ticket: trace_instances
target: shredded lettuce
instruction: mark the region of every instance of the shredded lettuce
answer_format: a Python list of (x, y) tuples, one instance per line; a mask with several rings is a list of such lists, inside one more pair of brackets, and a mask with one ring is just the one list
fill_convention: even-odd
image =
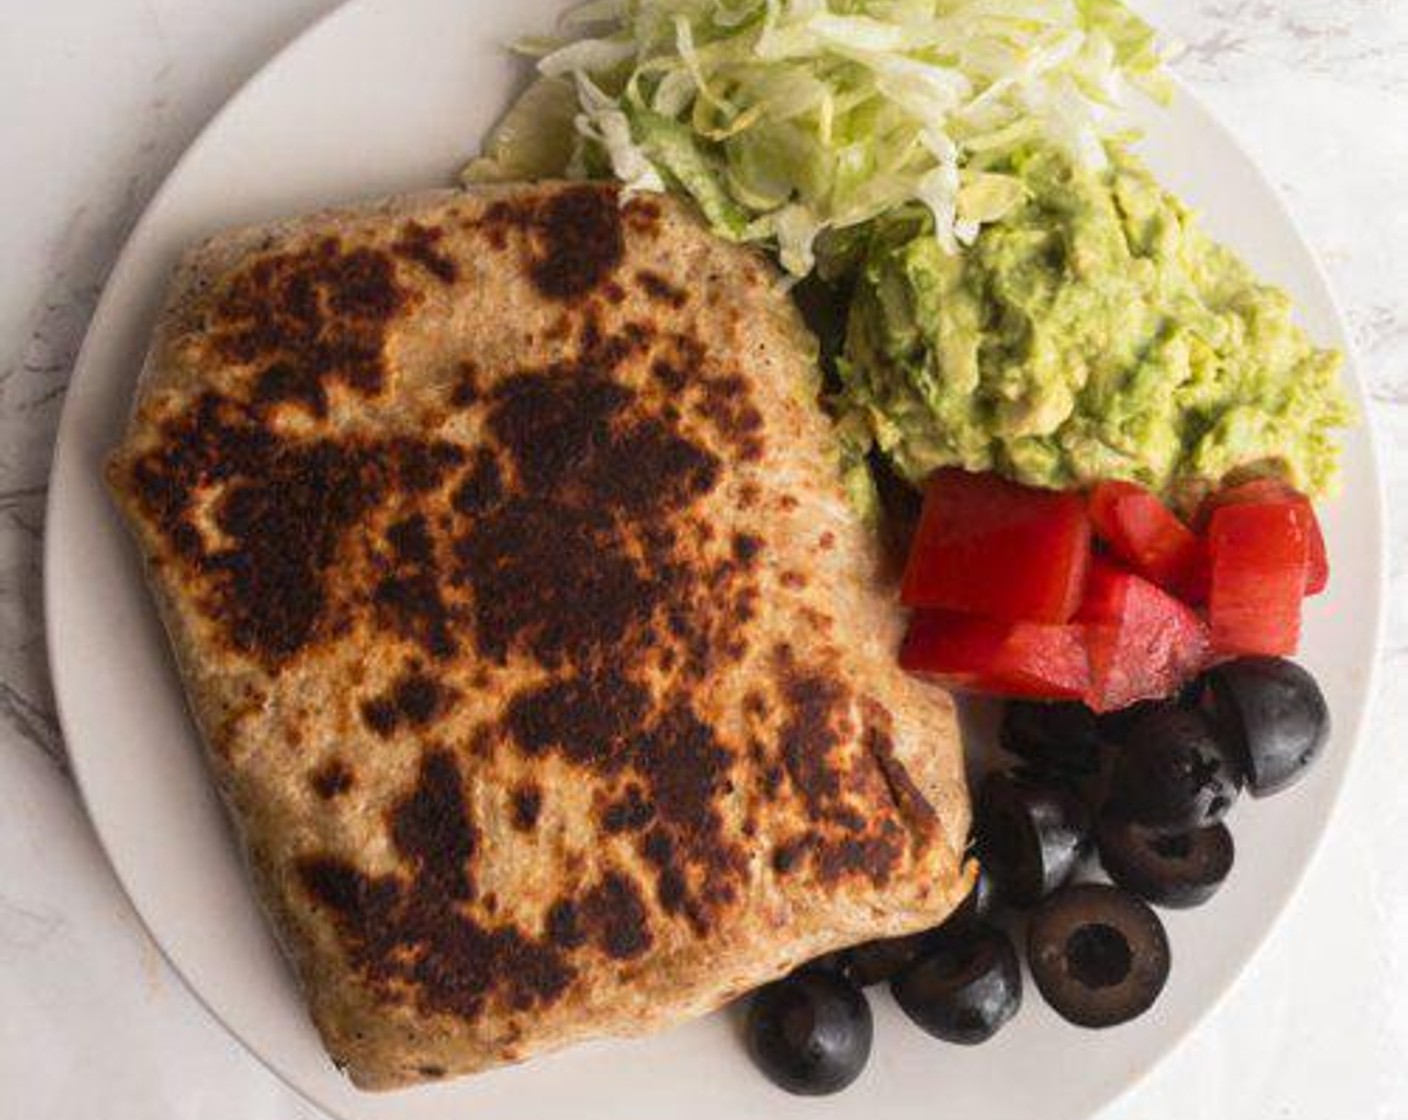
[(1015, 150), (1034, 141), (1057, 145), (1085, 165), (1103, 165), (1106, 138), (1129, 129), (1122, 111), (1132, 87), (1162, 100), (1168, 93), (1154, 33), (1118, 0), (592, 0), (565, 15), (556, 38), (521, 45), (538, 57), (539, 76), (465, 173), (470, 181), (531, 176), (611, 174), (633, 191), (669, 189), (690, 196), (721, 236), (770, 245), (792, 274), (809, 272), (832, 235), (917, 201), (932, 214), (934, 235), (945, 252), (955, 253), (1024, 200), (1021, 183), (992, 170)]

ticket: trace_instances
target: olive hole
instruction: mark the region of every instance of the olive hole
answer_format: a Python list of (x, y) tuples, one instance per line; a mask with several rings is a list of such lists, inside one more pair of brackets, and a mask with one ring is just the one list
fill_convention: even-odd
[(1120, 930), (1105, 923), (1093, 923), (1078, 927), (1067, 939), (1065, 953), (1069, 973), (1074, 980), (1088, 988), (1104, 988), (1116, 986), (1128, 977), (1132, 963), (1132, 954), (1127, 940)]

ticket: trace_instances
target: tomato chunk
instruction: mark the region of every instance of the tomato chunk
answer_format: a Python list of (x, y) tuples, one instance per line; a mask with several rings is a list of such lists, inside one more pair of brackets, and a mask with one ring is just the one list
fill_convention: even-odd
[(1308, 498), (1281, 480), (1272, 477), (1252, 480), (1214, 493), (1205, 500), (1199, 511), (1198, 520), (1205, 527), (1210, 524), (1212, 516), (1219, 507), (1237, 504), (1285, 505), (1295, 511), (1307, 536), (1308, 550), (1308, 566), (1305, 595), (1320, 594), (1328, 584), (1329, 570), (1326, 543), (1312, 504)]
[(1112, 480), (1095, 485), (1089, 496), (1089, 512), (1095, 534), (1117, 557), (1141, 576), (1189, 601), (1198, 601), (1206, 592), (1206, 557), (1200, 540), (1155, 494), (1133, 483)]
[(906, 670), (930, 677), (950, 687), (998, 696), (1049, 699), (1078, 699), (1090, 682), (1081, 626), (1004, 621), (941, 611), (919, 611), (912, 618), (900, 654), (900, 663)]
[(927, 486), (922, 514), (908, 558), (900, 598), (908, 606), (943, 609), (1013, 621), (1060, 623), (1070, 620), (1079, 605), (1090, 554), (1090, 526), (1081, 495), (1029, 488), (989, 473), (977, 474), (946, 468), (936, 473)]
[(1101, 712), (1119, 710), (1139, 701), (1171, 696), (1203, 669), (1208, 662), (1209, 640), (1207, 625), (1191, 609), (1149, 581), (1098, 558), (1092, 563), (1085, 599), (1076, 619), (1084, 624), (1091, 681), (1083, 697), (1089, 707)]
[(1220, 506), (1213, 512), (1207, 533), (1211, 562), (1211, 586), (1208, 612), (1214, 651), (1231, 655), (1287, 655), (1295, 652), (1299, 639), (1301, 608), (1309, 568), (1310, 544), (1302, 513), (1289, 503), (1263, 504), (1241, 503)]

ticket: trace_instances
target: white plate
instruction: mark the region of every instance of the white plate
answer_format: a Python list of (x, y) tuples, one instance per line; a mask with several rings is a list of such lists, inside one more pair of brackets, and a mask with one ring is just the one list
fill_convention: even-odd
[[(1207, 908), (1167, 917), (1175, 956), (1172, 979), (1155, 1012), (1121, 1030), (1089, 1034), (1062, 1024), (1033, 992), (1017, 1021), (990, 1045), (970, 1050), (936, 1044), (903, 1021), (886, 994), (876, 996), (877, 1038), (871, 1067), (848, 1093), (823, 1101), (794, 1100), (774, 1090), (751, 1070), (725, 1014), (647, 1040), (587, 1045), (522, 1067), (386, 1097), (355, 1092), (327, 1062), (247, 887), (238, 854), (209, 783), (174, 671), (134, 555), (100, 483), (102, 458), (118, 437), (167, 273), (181, 248), (219, 228), (405, 188), (447, 184), (522, 77), (501, 46), (518, 34), (548, 27), (559, 0), (359, 0), (339, 10), (281, 54), (230, 103), (183, 159), (147, 212), (113, 273), (73, 377), (54, 464), (46, 555), (48, 632), (54, 682), (68, 747), (95, 826), (132, 901), (174, 967), (230, 1031), (307, 1098), (343, 1118), (538, 1118), (570, 1110), (576, 1118), (917, 1117), (1066, 1120), (1091, 1114), (1149, 1070), (1226, 990), (1283, 909), (1324, 830), (1365, 714), (1380, 617), (1382, 556), (1381, 505), (1370, 435), (1360, 428), (1345, 448), (1345, 496), (1323, 510), (1335, 572), (1331, 592), (1309, 604), (1304, 657), (1325, 687), (1338, 728), (1329, 755), (1303, 784), (1275, 801), (1240, 806), (1235, 815), (1239, 861), (1230, 883)], [(1316, 339), (1348, 349), (1348, 337), (1321, 274), (1273, 192), (1226, 133), (1185, 93), (1173, 111), (1153, 117), (1146, 151), (1157, 170), (1265, 275), (1290, 289)], [(1362, 407), (1359, 382), (1350, 368), (1350, 387)]]

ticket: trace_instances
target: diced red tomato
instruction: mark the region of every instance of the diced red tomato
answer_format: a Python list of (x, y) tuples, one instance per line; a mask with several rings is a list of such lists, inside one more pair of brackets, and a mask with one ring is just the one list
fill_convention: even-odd
[(1143, 577), (1188, 601), (1197, 601), (1206, 591), (1206, 557), (1200, 539), (1154, 494), (1136, 484), (1120, 481), (1098, 483), (1089, 494), (1089, 512), (1095, 534), (1122, 561)]
[(1081, 495), (1025, 487), (990, 473), (977, 474), (946, 468), (936, 473), (927, 486), (922, 515), (911, 547), (902, 584), (901, 600), (908, 606), (943, 609), (1013, 621), (1060, 623), (1070, 620), (1079, 605), (1090, 555), (1090, 527)]
[(1214, 651), (1230, 655), (1287, 655), (1295, 652), (1299, 638), (1301, 606), (1308, 579), (1310, 544), (1303, 513), (1290, 503), (1236, 503), (1219, 506), (1212, 514), (1208, 530), (1208, 544), (1211, 560), (1211, 584), (1208, 613)]
[(1096, 557), (1089, 573), (1085, 598), (1076, 617), (1084, 625), (1091, 680), (1084, 696), (1085, 702), (1096, 711), (1115, 711), (1141, 700), (1169, 697), (1206, 666), (1210, 642), (1206, 624), (1189, 607), (1143, 578)]
[(917, 611), (913, 617), (900, 652), (900, 664), (909, 671), (929, 676), (948, 686), (998, 696), (1055, 699), (1079, 699), (1090, 683), (1081, 626), (1004, 621), (941, 611)]
[(1323, 591), (1328, 584), (1329, 568), (1325, 541), (1311, 502), (1307, 497), (1278, 478), (1263, 478), (1253, 480), (1213, 493), (1203, 503), (1198, 514), (1198, 521), (1205, 531), (1217, 509), (1234, 504), (1285, 505), (1295, 510), (1307, 537), (1308, 549), (1308, 569), (1305, 595), (1316, 595)]

